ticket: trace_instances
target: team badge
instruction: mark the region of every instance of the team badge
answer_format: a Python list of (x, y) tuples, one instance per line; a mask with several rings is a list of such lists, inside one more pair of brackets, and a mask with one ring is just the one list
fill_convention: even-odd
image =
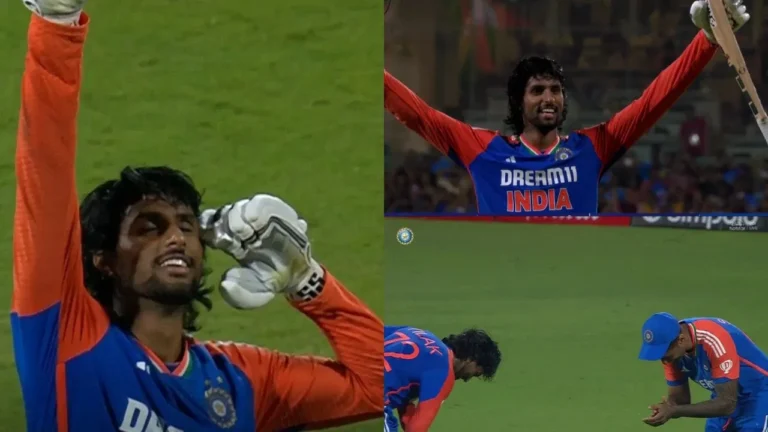
[(653, 336), (654, 338), (653, 332), (649, 330), (646, 330), (643, 335), (644, 341), (647, 343), (649, 343), (653, 341)]
[(412, 230), (408, 228), (401, 228), (397, 233), (397, 241), (402, 245), (406, 245), (410, 244), (413, 240), (414, 235)]
[(227, 391), (222, 388), (210, 386), (210, 381), (205, 381), (208, 388), (205, 392), (205, 397), (207, 404), (207, 411), (210, 418), (218, 427), (225, 429), (231, 428), (236, 424), (237, 420), (236, 412), (232, 398)]
[(556, 150), (555, 155), (555, 159), (560, 161), (564, 161), (573, 157), (573, 153), (570, 149), (562, 147)]

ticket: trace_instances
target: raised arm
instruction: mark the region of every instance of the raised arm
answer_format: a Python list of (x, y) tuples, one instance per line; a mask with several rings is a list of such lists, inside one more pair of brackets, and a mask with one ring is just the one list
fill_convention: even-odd
[(709, 41), (703, 32), (699, 32), (678, 58), (658, 75), (646, 89), (641, 96), (604, 123), (578, 131), (590, 137), (605, 171), (647, 132), (672, 106), (699, 75), (714, 56), (717, 46)]
[(313, 300), (295, 306), (317, 324), (326, 336), (335, 353), (335, 359), (307, 356), (293, 356), (246, 345), (224, 345), (213, 348), (223, 352), (250, 377), (254, 391), (257, 430), (282, 431), (300, 427), (305, 430), (333, 427), (383, 416), (383, 322), (330, 274), (326, 272), (325, 288), (320, 296)]
[(384, 82), (384, 98), (386, 110), (407, 127), (418, 134), (442, 153), (451, 157), (458, 163), (466, 167), (481, 153), (485, 150), (497, 133), (488, 130), (474, 128), (447, 115), (433, 108), (387, 71), (385, 71)]
[(78, 199), (75, 186), (76, 123), (79, 104), (83, 50), (89, 18), (83, 13), (77, 26), (59, 25), (33, 14), (28, 33), (28, 48), (21, 88), (22, 100), (17, 140), (16, 161), (17, 188), (13, 246), (14, 276), (12, 319), (14, 338), (26, 348), (17, 353), (27, 361), (50, 361), (45, 355), (57, 355), (60, 361), (75, 355), (94, 341), (106, 327), (108, 319), (84, 288), (83, 281)]
[(59, 302), (74, 275), (80, 275), (81, 263), (78, 254), (80, 248), (77, 193), (75, 187), (76, 126), (81, 80), (81, 64), (87, 28), (85, 18), (81, 27), (68, 27), (55, 24), (33, 15), (28, 32), (28, 46), (21, 88), (21, 106), (15, 159), (17, 184), (16, 207), (14, 223), (14, 278), (13, 311), (21, 317), (38, 313)]
[[(83, 350), (106, 328), (107, 320), (83, 286), (80, 230), (75, 178), (76, 123), (81, 78), (81, 65), (88, 18), (83, 14), (79, 26), (66, 26), (53, 23), (33, 14), (28, 33), (28, 47), (21, 87), (21, 105), (15, 162), (17, 183), (13, 241), (13, 293), (11, 319), (15, 356), (24, 398), (39, 401), (25, 408), (29, 430), (53, 430), (55, 425), (43, 424), (51, 418), (48, 411), (57, 403), (56, 365)], [(94, 313), (87, 316), (83, 314), (89, 309)]]

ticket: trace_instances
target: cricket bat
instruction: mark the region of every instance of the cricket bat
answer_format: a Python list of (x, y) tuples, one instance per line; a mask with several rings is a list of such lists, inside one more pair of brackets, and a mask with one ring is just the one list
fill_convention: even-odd
[(737, 73), (736, 80), (742, 92), (747, 94), (749, 98), (749, 107), (767, 144), (768, 144), (768, 118), (748, 69), (732, 27), (731, 19), (723, 2), (728, 0), (709, 0), (710, 20), (712, 31), (718, 44), (721, 48), (729, 64)]

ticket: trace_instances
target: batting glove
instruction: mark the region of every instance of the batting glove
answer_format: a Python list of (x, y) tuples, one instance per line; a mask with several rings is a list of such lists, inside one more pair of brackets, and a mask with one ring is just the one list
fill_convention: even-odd
[(294, 301), (308, 301), (318, 296), (324, 287), (324, 270), (311, 256), (310, 243), (306, 234), (307, 224), (292, 207), (277, 197), (262, 194), (216, 209), (205, 210), (200, 218), (204, 241), (208, 246), (223, 251), (234, 258), (240, 265), (225, 272), (221, 280), (220, 291), (226, 302), (233, 307), (240, 309), (250, 309), (264, 306), (280, 293)]
[(713, 21), (709, 6), (709, 1), (723, 1), (732, 28), (735, 33), (740, 28), (750, 19), (750, 15), (746, 11), (746, 6), (742, 5), (742, 0), (698, 0), (693, 2), (690, 11), (691, 20), (697, 27), (704, 31), (707, 38), (713, 43), (717, 43), (714, 35), (712, 31)]
[(24, 5), (29, 9), (46, 20), (60, 24), (67, 25), (78, 25), (85, 2), (86, 0), (23, 0)]

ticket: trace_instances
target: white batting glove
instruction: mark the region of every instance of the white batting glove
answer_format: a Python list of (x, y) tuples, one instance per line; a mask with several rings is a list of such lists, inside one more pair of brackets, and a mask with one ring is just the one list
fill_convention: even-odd
[(204, 242), (210, 247), (221, 250), (233, 257), (240, 264), (224, 273), (220, 286), (220, 291), (226, 302), (237, 309), (250, 309), (264, 306), (278, 294), (282, 294), (294, 301), (309, 301), (318, 296), (324, 287), (324, 270), (311, 256), (310, 243), (306, 234), (307, 224), (292, 207), (277, 197), (261, 194), (248, 199), (224, 206), (216, 210), (210, 209), (202, 212), (200, 219)]
[(64, 25), (78, 25), (85, 2), (85, 0), (23, 0), (23, 4), (29, 9), (46, 20)]
[[(713, 43), (717, 43), (712, 30), (714, 19), (712, 18), (709, 6), (709, 0), (695, 0), (690, 9), (690, 14), (692, 22), (705, 33), (706, 37)], [(742, 0), (710, 0), (713, 1), (723, 1), (731, 26), (734, 32), (741, 28), (750, 18), (750, 14), (746, 12), (746, 6), (742, 5)]]

